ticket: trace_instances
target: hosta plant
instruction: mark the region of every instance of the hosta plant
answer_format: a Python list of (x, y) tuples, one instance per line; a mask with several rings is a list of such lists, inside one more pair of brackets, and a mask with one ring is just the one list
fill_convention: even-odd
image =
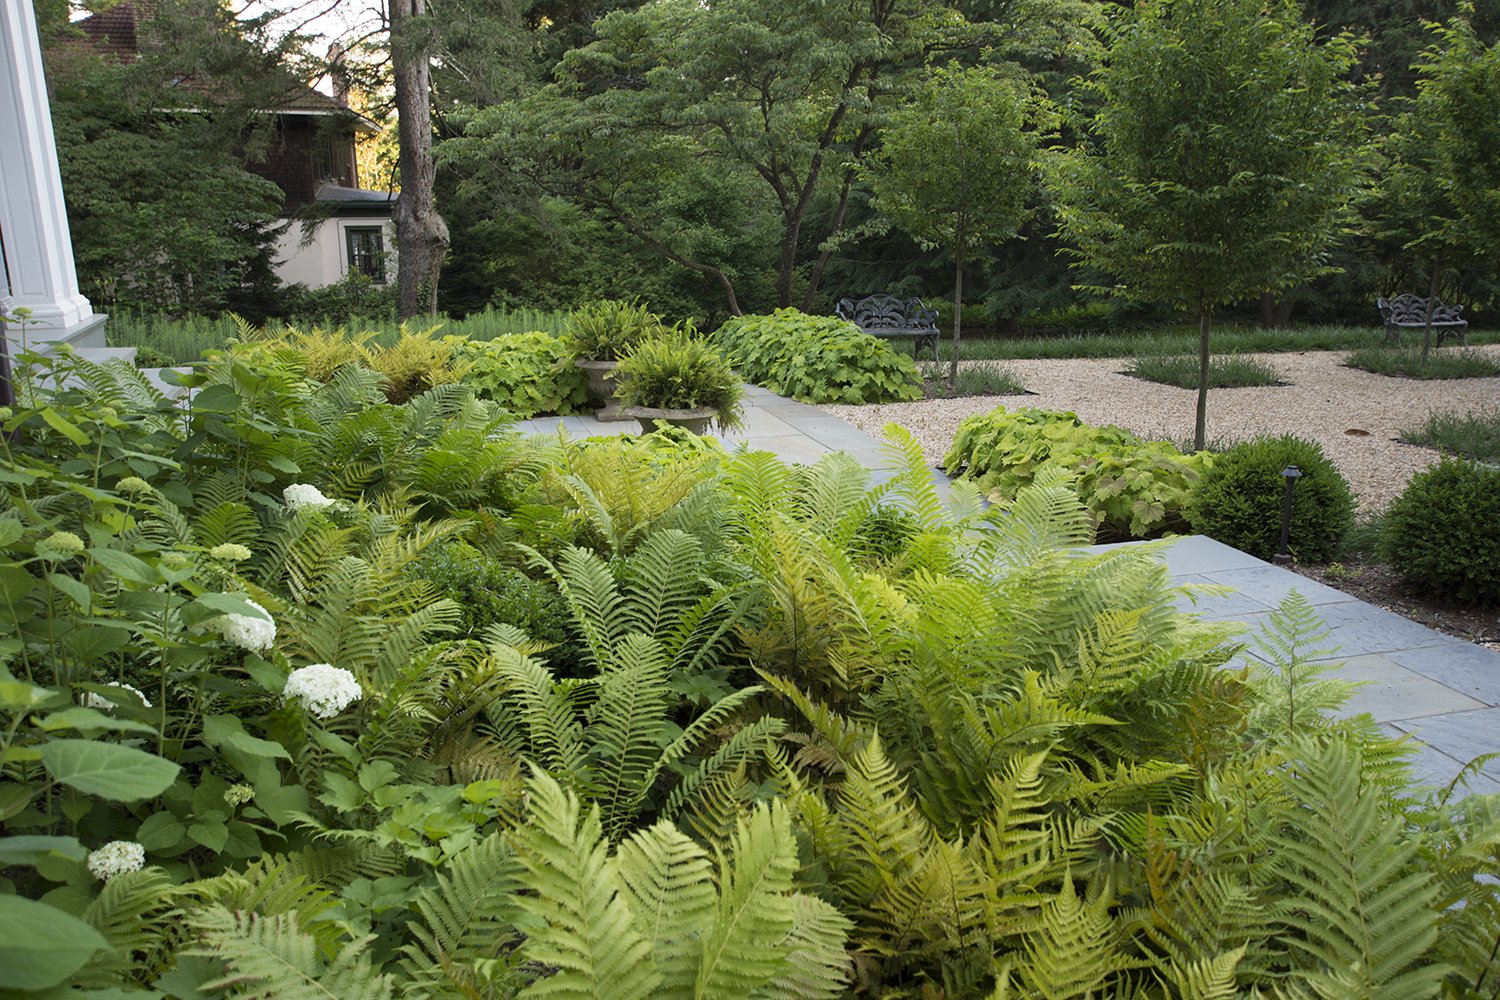
[(834, 317), (806, 315), (793, 309), (781, 309), (772, 314), (734, 317), (721, 326), (713, 336), (744, 378), (786, 396), (813, 403), (878, 403), (919, 399), (922, 380), (913, 361), (893, 350), (887, 342), (861, 331), (854, 324)]
[(1026, 408), (1010, 410), (1002, 406), (986, 414), (975, 414), (961, 421), (943, 464), (948, 472), (973, 480), (999, 502), (1007, 502), (1045, 468), (1071, 471), (1078, 495), (1092, 511), (1102, 541), (1152, 537), (1186, 528), (1185, 511), (1198, 481), (1212, 459), (1207, 453), (1185, 455), (1166, 442), (1144, 441), (1122, 428), (1086, 426), (1074, 413)]

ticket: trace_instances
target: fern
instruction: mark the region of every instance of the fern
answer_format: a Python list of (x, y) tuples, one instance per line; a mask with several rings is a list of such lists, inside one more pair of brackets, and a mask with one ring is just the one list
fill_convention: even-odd
[(1271, 664), (1271, 668), (1256, 686), (1261, 695), (1250, 716), (1250, 724), (1255, 731), (1289, 737), (1323, 725), (1325, 713), (1340, 708), (1349, 696), (1349, 683), (1324, 676), (1335, 664), (1315, 662), (1337, 651), (1325, 645), (1330, 633), (1305, 597), (1293, 590), (1267, 618), (1258, 638), (1258, 647)]
[(662, 995), (688, 995), (695, 984), (705, 930), (713, 920), (718, 899), (711, 879), (712, 867), (709, 855), (669, 823), (661, 822), (624, 840), (616, 856), (625, 898), (632, 910), (641, 933), (651, 945), (652, 960), (660, 974)]
[(1359, 996), (1391, 1000), (1432, 996), (1446, 969), (1427, 958), (1437, 940), (1436, 888), (1430, 876), (1412, 870), (1418, 845), (1406, 838), (1400, 817), (1385, 814), (1379, 796), (1363, 785), (1359, 755), (1337, 742), (1323, 747), (1306, 740), (1299, 742), (1284, 780), (1292, 797), (1277, 811), (1278, 830), (1271, 840), (1277, 855), (1276, 870), (1292, 887), (1292, 894), (1277, 902), (1276, 912), (1293, 936), (1288, 939), (1297, 960), (1292, 973), (1315, 996), (1330, 998)]
[(404, 946), (401, 964), (406, 976), (401, 988), (404, 995), (429, 997), (434, 995), (473, 996), (498, 979), (510, 985), (517, 976), (504, 958), (512, 952), (519, 936), (513, 927), (520, 911), (514, 895), (520, 890), (521, 865), (506, 841), (495, 834), (452, 858), (434, 884), (424, 889), (414, 905), (422, 921), (411, 926), (412, 942)]
[(349, 941), (330, 962), (321, 955), (315, 938), (299, 929), (296, 915), (289, 913), (266, 917), (254, 913), (232, 912), (221, 906), (209, 906), (193, 915), (192, 924), (202, 934), (202, 944), (187, 953), (222, 961), (227, 974), (203, 986), (208, 990), (227, 990), (228, 995), (245, 1000), (389, 1000), (395, 996), (393, 978), (374, 971), (364, 949), (372, 937)]
[(515, 844), (536, 895), (523, 897), (519, 904), (544, 926), (530, 935), (521, 949), (527, 959), (557, 971), (529, 986), (523, 996), (597, 997), (601, 1000), (624, 1000), (653, 997), (662, 979), (651, 959), (651, 945), (637, 929), (634, 914), (622, 895), (619, 874), (603, 840), (597, 808), (583, 813), (576, 796), (539, 771), (529, 783), (533, 821), (515, 835)]
[(711, 932), (704, 936), (694, 995), (705, 1000), (731, 1000), (745, 996), (768, 983), (780, 971), (787, 956), (789, 938), (797, 923), (790, 892), (797, 865), (796, 852), (789, 816), (784, 807), (774, 803), (768, 808), (760, 808), (738, 826), (727, 851), (721, 851), (718, 858), (719, 896)]

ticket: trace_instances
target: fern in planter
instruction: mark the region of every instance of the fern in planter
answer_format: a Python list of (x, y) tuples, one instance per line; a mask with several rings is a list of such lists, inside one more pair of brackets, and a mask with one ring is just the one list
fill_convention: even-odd
[(619, 392), (626, 406), (665, 410), (714, 410), (719, 427), (727, 430), (743, 426), (742, 383), (723, 354), (688, 328), (675, 329), (670, 335), (643, 340), (621, 359), (617, 373), (623, 382)]
[(566, 330), (576, 344), (580, 358), (591, 361), (618, 361), (641, 341), (661, 334), (665, 328), (661, 318), (636, 300), (603, 300), (586, 304), (573, 312), (567, 320)]

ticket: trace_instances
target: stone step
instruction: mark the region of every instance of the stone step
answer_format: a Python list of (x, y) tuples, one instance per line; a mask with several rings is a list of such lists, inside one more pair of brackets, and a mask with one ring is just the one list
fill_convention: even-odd
[(102, 364), (108, 361), (117, 360), (133, 365), (137, 354), (137, 347), (110, 347), (99, 346), (95, 347), (74, 347), (74, 353), (79, 357), (98, 364)]

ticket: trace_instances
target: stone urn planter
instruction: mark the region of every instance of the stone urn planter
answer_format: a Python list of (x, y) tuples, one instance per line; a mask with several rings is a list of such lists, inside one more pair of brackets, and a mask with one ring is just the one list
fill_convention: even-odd
[(604, 406), (596, 411), (597, 419), (607, 422), (623, 421), (629, 419), (622, 411), (622, 403), (617, 395), (617, 390), (623, 383), (623, 376), (607, 377), (618, 365), (617, 361), (606, 361), (582, 359), (575, 361), (576, 366), (587, 374), (589, 388), (591, 395), (604, 401)]
[(623, 408), (623, 417), (637, 419), (642, 429), (642, 433), (650, 433), (656, 430), (655, 422), (659, 420), (671, 426), (680, 427), (694, 434), (701, 435), (707, 434), (709, 426), (718, 416), (718, 410), (711, 408), (681, 409), (667, 409), (637, 406)]

